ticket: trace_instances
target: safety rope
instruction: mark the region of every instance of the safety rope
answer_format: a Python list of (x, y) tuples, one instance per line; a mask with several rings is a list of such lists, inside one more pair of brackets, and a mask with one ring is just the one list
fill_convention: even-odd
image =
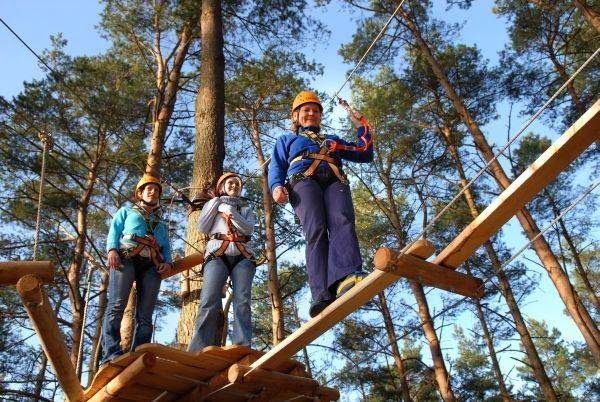
[(44, 183), (45, 179), (46, 161), (46, 154), (52, 149), (53, 145), (53, 141), (51, 136), (44, 131), (40, 131), (39, 137), (43, 144), (42, 159), (40, 176), (40, 180), (38, 202), (35, 231), (34, 239), (33, 254), (33, 261), (37, 260), (37, 255), (39, 238), (41, 217), (41, 213), (43, 198)]
[(336, 93), (334, 95), (332, 99), (339, 98), (339, 94), (366, 57), (370, 52), (372, 48), (379, 39), (383, 34), (389, 25), (401, 8), (405, 1), (406, 0), (402, 0), (388, 20), (384, 25), (378, 34), (367, 49), (352, 71), (348, 75), (346, 79)]

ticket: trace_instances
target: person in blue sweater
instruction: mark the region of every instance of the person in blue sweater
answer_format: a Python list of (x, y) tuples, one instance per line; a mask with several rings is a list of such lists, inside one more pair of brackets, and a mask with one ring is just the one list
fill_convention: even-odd
[(108, 291), (108, 301), (102, 327), (102, 352), (101, 365), (124, 353), (120, 346), (121, 338), (120, 333), (121, 321), (133, 283), (136, 282), (136, 303), (134, 335), (130, 350), (132, 351), (139, 345), (150, 342), (153, 330), (152, 317), (161, 284), (161, 274), (168, 272), (173, 266), (167, 226), (160, 216), (159, 200), (162, 190), (161, 184), (158, 178), (145, 174), (137, 184), (135, 192), (136, 205), (120, 207), (112, 219), (107, 238), (108, 265), (110, 269)]
[(350, 188), (342, 166), (342, 160), (363, 163), (371, 162), (373, 158), (372, 138), (368, 122), (356, 112), (352, 112), (344, 101), (339, 100), (350, 113), (350, 117), (357, 128), (357, 142), (349, 142), (335, 135), (321, 133), (321, 123), (323, 108), (317, 94), (311, 91), (301, 91), (294, 100), (292, 107), (292, 133), (278, 137), (272, 155), (268, 175), (268, 181), (274, 200), (281, 205), (290, 202), (303, 228), (306, 244), (306, 261), (308, 280), (312, 298), (309, 315), (315, 317), (332, 302), (357, 284), (364, 276), (355, 225), (355, 217)]

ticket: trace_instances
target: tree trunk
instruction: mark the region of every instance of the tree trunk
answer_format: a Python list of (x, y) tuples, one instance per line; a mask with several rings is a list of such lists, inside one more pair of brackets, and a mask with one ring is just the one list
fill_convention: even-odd
[(99, 129), (95, 153), (84, 185), (84, 190), (78, 201), (77, 208), (77, 232), (73, 254), (68, 270), (69, 294), (71, 302), (72, 312), (72, 322), (71, 326), (72, 334), (72, 341), (70, 357), (74, 368), (78, 366), (77, 362), (79, 346), (82, 341), (81, 337), (81, 333), (83, 325), (83, 300), (79, 290), (82, 265), (86, 249), (87, 237), (87, 226), (88, 208), (98, 174), (98, 170), (106, 148), (106, 141), (103, 130)]
[(99, 358), (100, 344), (102, 329), (102, 324), (107, 304), (107, 296), (109, 276), (108, 272), (105, 270), (100, 270), (100, 285), (98, 295), (98, 306), (95, 321), (95, 329), (94, 334), (91, 340), (92, 349), (90, 363), (88, 381), (87, 386), (89, 386), (96, 372), (97, 366), (99, 363)]
[(284, 319), (283, 304), (281, 296), (277, 268), (276, 244), (273, 214), (273, 202), (267, 180), (268, 176), (268, 165), (265, 158), (260, 137), (259, 125), (256, 115), (256, 110), (253, 110), (251, 123), (252, 131), (252, 141), (255, 148), (258, 162), (261, 169), (261, 174), (260, 181), (262, 192), (263, 208), (265, 215), (265, 248), (268, 270), (268, 290), (271, 302), (272, 320), (272, 341), (273, 345), (280, 343), (285, 337)]
[[(558, 222), (560, 228), (560, 232), (564, 239), (571, 254), (575, 268), (575, 269), (588, 293), (590, 300), (596, 309), (596, 310), (600, 312), (600, 300), (590, 280), (582, 262), (578, 251), (562, 217)], [(549, 192), (545, 191), (546, 196), (550, 203), (553, 213), (555, 217), (560, 215), (560, 211), (553, 197)]]
[(400, 381), (402, 401), (407, 402), (412, 402), (412, 397), (411, 399), (404, 363), (397, 342), (398, 341), (391, 314), (389, 310), (384, 292), (377, 293), (378, 294), (385, 327), (394, 360)]
[(123, 351), (129, 351), (132, 344), (134, 329), (135, 331), (135, 320), (136, 298), (137, 293), (136, 290), (136, 283), (134, 283), (131, 289), (121, 322), (120, 332), (121, 338), (121, 342), (120, 344)]
[[(421, 321), (423, 332), (429, 344), (433, 365), (434, 374), (437, 382), (440, 393), (444, 401), (455, 401), (456, 399), (452, 390), (449, 375), (446, 368), (438, 337), (437, 337), (422, 285), (414, 281), (409, 281), (410, 286), (417, 302), (419, 315)], [(381, 174), (386, 191), (387, 200), (390, 206), (389, 210), (383, 210), (394, 229), (400, 247), (404, 246), (404, 233), (401, 226), (401, 221), (396, 204), (393, 192), (393, 189), (389, 175), (389, 171)], [(424, 226), (426, 226), (426, 217), (424, 217)], [(422, 211), (427, 211), (424, 206)]]
[[(199, 91), (196, 100), (196, 113), (195, 117), (196, 135), (192, 184), (197, 194), (212, 188), (222, 171), (223, 161), (225, 156), (224, 139), (224, 116), (225, 112), (224, 97), (224, 72), (223, 33), (221, 7), (221, 0), (203, 0), (200, 20), (202, 49), (200, 72), (201, 78)], [(190, 282), (190, 292), (182, 297), (182, 306), (177, 335), (179, 343), (187, 345), (192, 338), (199, 301), (199, 291), (202, 281), (197, 279)], [(193, 212), (188, 218), (186, 255), (203, 250), (205, 241), (197, 229), (198, 212)]]
[(35, 396), (35, 400), (39, 400), (42, 394), (45, 375), (48, 359), (43, 350), (40, 354), (41, 359), (40, 364), (39, 371), (35, 381), (35, 387), (33, 393)]
[[(551, 382), (546, 373), (545, 369), (534, 344), (511, 288), (510, 283), (502, 268), (501, 263), (494, 248), (492, 243), (488, 240), (483, 244), (499, 280), (501, 290), (514, 321), (516, 329), (520, 336), (521, 342), (524, 348), (535, 377), (538, 382), (546, 400), (551, 401), (557, 401), (558, 399)], [(443, 130), (443, 137), (450, 152), (455, 162), (459, 175), (462, 188), (466, 188), (468, 181), (457, 149), (452, 140), (449, 130)], [(467, 188), (463, 194), (469, 208), (473, 220), (479, 216), (479, 212), (477, 208), (474, 195), (470, 188)], [(501, 388), (503, 398), (509, 395), (503, 381), (498, 383), (503, 385), (504, 389)], [(489, 355), (494, 357), (491, 361), (497, 365), (492, 343), (488, 347), (493, 352)], [(482, 328), (488, 328), (485, 324), (485, 320), (482, 315), (479, 317), (482, 324)], [(501, 372), (498, 372), (497, 377), (502, 378)]]
[[(497, 356), (494, 346), (493, 336), (492, 335), (487, 324), (481, 303), (479, 299), (475, 299), (474, 301), (478, 318), (482, 329), (484, 340), (488, 349), (490, 359), (492, 364), (492, 368), (499, 388), (501, 397), (504, 402), (512, 402), (513, 400), (508, 390)], [(467, 274), (471, 274), (467, 268)]]
[[(540, 236), (533, 242), (532, 246), (548, 273), (566, 307), (568, 312), (581, 332), (596, 362), (600, 362), (600, 331), (587, 310), (577, 295), (544, 237)], [(428, 61), (431, 68), (449, 98), (453, 104), (461, 119), (470, 132), (477, 148), (490, 164), (489, 168), (493, 176), (501, 188), (505, 189), (510, 185), (510, 181), (499, 162), (495, 159), (492, 151), (483, 134), (449, 81), (437, 60), (422, 37), (418, 28), (406, 12), (401, 11), (400, 14), (413, 34), (419, 48)], [(539, 234), (539, 229), (527, 209), (523, 208), (516, 216), (530, 241)]]
[(587, 21), (600, 33), (600, 15), (593, 10), (587, 3), (586, 0), (573, 0), (574, 4), (579, 10)]
[[(191, 23), (185, 23), (179, 34), (178, 42), (174, 52), (173, 64), (167, 77), (166, 74), (168, 69), (162, 56), (161, 49), (160, 36), (156, 36), (154, 47), (154, 52), (157, 67), (156, 74), (156, 83), (157, 93), (153, 101), (153, 112), (152, 133), (149, 153), (147, 159), (145, 172), (151, 174), (156, 177), (161, 177), (162, 156), (167, 129), (175, 106), (182, 67), (184, 63), (190, 45), (192, 41), (192, 33), (194, 30)], [(155, 18), (155, 32), (161, 32), (159, 17)]]

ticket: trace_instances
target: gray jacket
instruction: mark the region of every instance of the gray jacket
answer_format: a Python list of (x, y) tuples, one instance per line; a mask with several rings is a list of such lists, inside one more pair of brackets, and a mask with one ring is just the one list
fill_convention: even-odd
[[(220, 196), (212, 199), (207, 202), (202, 209), (198, 223), (199, 231), (205, 234), (210, 235), (217, 233), (227, 234), (228, 228), (225, 218), (219, 212), (231, 213), (233, 226), (240, 235), (250, 236), (254, 228), (255, 220), (253, 210), (247, 206), (241, 206), (241, 201), (240, 197)], [(224, 240), (212, 239), (207, 242), (205, 257), (209, 254), (219, 249)], [(235, 256), (241, 254), (234, 242), (230, 242), (224, 254), (230, 256)], [(247, 248), (250, 253), (253, 251)]]

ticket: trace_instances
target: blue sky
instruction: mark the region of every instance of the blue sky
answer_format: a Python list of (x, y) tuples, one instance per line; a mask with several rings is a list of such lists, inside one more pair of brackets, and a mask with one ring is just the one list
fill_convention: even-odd
[[(2, 0), (0, 4), (0, 17), (16, 31), (28, 45), (38, 53), (50, 46), (49, 36), (60, 32), (68, 41), (67, 52), (72, 55), (90, 55), (99, 53), (108, 46), (95, 30), (101, 7), (96, 1), (84, 0), (22, 0), (18, 1)], [(446, 21), (466, 22), (460, 38), (463, 42), (477, 45), (483, 52), (484, 56), (494, 63), (497, 59), (497, 52), (502, 49), (507, 38), (504, 23), (491, 13), (493, 0), (476, 0), (470, 10), (439, 11)], [(330, 41), (321, 44), (314, 54), (315, 58), (325, 66), (325, 75), (316, 81), (315, 87), (332, 95), (340, 88), (345, 78), (344, 74), (355, 66), (343, 64), (337, 50), (340, 44), (349, 41), (356, 28), (354, 17), (332, 5), (328, 13), (323, 15), (332, 30)], [(4, 26), (0, 25), (0, 73), (3, 78), (0, 87), (0, 96), (10, 98), (21, 90), (23, 81), (40, 78), (44, 75), (35, 58)], [(530, 265), (542, 273), (540, 286), (523, 305), (530, 316), (547, 320), (549, 324), (558, 327), (566, 338), (581, 340), (578, 330), (574, 330), (569, 318), (557, 313), (562, 307), (555, 290), (543, 270)], [(497, 122), (486, 127), (486, 133), (505, 140), (506, 114)], [(511, 246), (515, 250), (520, 248), (525, 242), (518, 229), (511, 229), (514, 242)], [(518, 127), (522, 122), (513, 120), (512, 127)], [(349, 97), (348, 87), (340, 95)], [(555, 133), (542, 133), (554, 137)]]

